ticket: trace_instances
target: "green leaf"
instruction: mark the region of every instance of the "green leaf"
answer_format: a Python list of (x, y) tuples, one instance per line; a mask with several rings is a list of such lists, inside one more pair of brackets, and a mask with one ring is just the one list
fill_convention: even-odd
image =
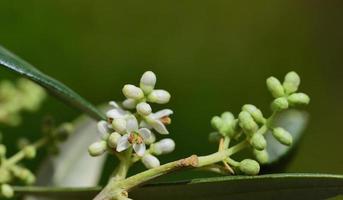
[[(250, 176), (228, 176), (211, 178), (197, 179), (187, 181), (172, 183), (156, 183), (137, 188), (129, 193), (129, 197), (137, 200), (141, 199), (158, 200), (176, 200), (174, 199), (191, 200), (195, 199), (200, 200), (249, 199), (276, 199), (280, 200), (285, 199), (322, 199), (335, 196), (343, 193), (343, 175), (317, 174), (268, 174), (270, 175)], [(92, 199), (101, 189), (97, 187), (91, 188), (56, 188), (34, 187), (15, 187), (16, 194), (28, 194), (43, 197), (50, 200), (63, 198), (64, 200), (71, 199)]]
[(57, 97), (64, 102), (81, 111), (88, 114), (88, 115), (97, 120), (104, 119), (104, 115), (95, 107), (71, 89), (60, 82), (41, 72), (35, 67), (6, 49), (0, 45), (0, 65), (10, 70), (22, 75), (27, 78), (35, 82), (48, 90), (52, 94)]
[(274, 126), (277, 127), (281, 127), (285, 129), (289, 132), (290, 132), (293, 138), (293, 143), (291, 147), (285, 146), (281, 144), (274, 138), (270, 132), (266, 134), (266, 138), (268, 146), (267, 147), (267, 151), (269, 155), (269, 164), (275, 163), (276, 162), (282, 158), (288, 155), (292, 148), (296, 146), (299, 142), (303, 134), (308, 122), (308, 113), (304, 111), (292, 110), (286, 110), (276, 116)]

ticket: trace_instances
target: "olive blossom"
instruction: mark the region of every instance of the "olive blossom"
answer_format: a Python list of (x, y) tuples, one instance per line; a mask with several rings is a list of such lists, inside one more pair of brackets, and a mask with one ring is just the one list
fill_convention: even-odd
[(154, 113), (152, 113), (144, 118), (144, 122), (143, 120), (140, 124), (141, 127), (145, 127), (151, 129), (151, 128), (155, 129), (158, 133), (163, 134), (169, 134), (169, 133), (165, 125), (169, 125), (171, 122), (170, 115), (174, 113), (173, 112), (171, 109), (164, 109)]
[(127, 149), (128, 149), (131, 145), (138, 156), (143, 156), (146, 150), (146, 143), (149, 143), (154, 137), (149, 129), (145, 128), (141, 128), (139, 129), (137, 120), (132, 114), (131, 116), (127, 118), (126, 127), (126, 134), (122, 136), (118, 139), (116, 150), (119, 152), (121, 152)]

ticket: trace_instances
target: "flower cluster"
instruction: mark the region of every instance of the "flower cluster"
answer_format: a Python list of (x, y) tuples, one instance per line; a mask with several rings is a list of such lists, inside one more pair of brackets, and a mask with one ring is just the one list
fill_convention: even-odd
[(9, 125), (13, 125), (13, 126), (17, 125), (21, 122), (20, 111), (36, 111), (40, 106), (43, 100), (45, 99), (46, 95), (45, 91), (39, 86), (32, 82), (26, 79), (20, 78), (22, 79), (18, 79), (16, 86), (9, 81), (2, 81), (0, 84), (0, 122)]
[(281, 144), (289, 146), (292, 144), (292, 136), (288, 131), (281, 127), (274, 127), (272, 123), (271, 123), (276, 113), (289, 108), (289, 106), (304, 104), (308, 104), (310, 100), (306, 94), (302, 93), (296, 93), (300, 84), (300, 77), (294, 72), (289, 72), (285, 77), (283, 84), (281, 84), (277, 78), (273, 77), (268, 78), (266, 83), (269, 90), (275, 99), (273, 101), (271, 105), (273, 112), (272, 116), (268, 118), (264, 117), (260, 109), (253, 105), (249, 104), (244, 105), (237, 118), (230, 112), (225, 112), (220, 116), (214, 116), (211, 121), (212, 126), (218, 131), (210, 134), (210, 139), (223, 142), (222, 148), (228, 148), (228, 145), (231, 140), (239, 140), (237, 141), (245, 140), (252, 148), (257, 161), (250, 159), (245, 159), (239, 163), (230, 158), (224, 163), (235, 167), (236, 171), (251, 175), (259, 174), (260, 164), (264, 164), (268, 162), (267, 142), (265, 138), (264, 134), (271, 131), (275, 139), (277, 139)]
[(130, 84), (128, 84), (123, 87), (122, 91), (126, 99), (120, 104), (113, 101), (109, 103), (112, 108), (106, 112), (107, 120), (98, 122), (98, 130), (101, 135), (101, 140), (90, 145), (89, 150), (90, 155), (95, 156), (101, 155), (107, 151), (115, 153), (119, 157), (127, 152), (134, 151), (133, 160), (136, 161), (141, 160), (147, 168), (153, 168), (159, 166), (160, 163), (156, 156), (172, 152), (175, 148), (175, 144), (173, 140), (168, 138), (156, 142), (156, 136), (154, 132), (164, 135), (170, 134), (166, 127), (171, 123), (170, 115), (174, 112), (169, 109), (164, 109), (153, 113), (150, 103), (165, 104), (169, 102), (171, 96), (167, 91), (160, 89), (155, 89), (156, 80), (156, 76), (152, 71), (147, 71), (142, 76), (140, 80), (140, 87)]

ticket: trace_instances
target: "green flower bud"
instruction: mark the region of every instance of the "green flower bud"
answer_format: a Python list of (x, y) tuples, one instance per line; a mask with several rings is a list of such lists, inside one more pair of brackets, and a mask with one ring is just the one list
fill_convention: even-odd
[(279, 111), (287, 109), (289, 106), (288, 101), (285, 97), (282, 97), (278, 98), (273, 101), (271, 106), (273, 111)]
[(209, 134), (209, 140), (211, 143), (215, 143), (219, 142), (220, 139), (224, 137), (219, 133), (217, 132), (213, 132)]
[(9, 185), (8, 184), (4, 184), (2, 185), (1, 186), (1, 193), (4, 197), (8, 198), (12, 198), (14, 196), (14, 192), (13, 188)]
[(12, 178), (11, 174), (10, 173), (7, 169), (1, 168), (0, 169), (0, 184), (9, 182)]
[(305, 105), (309, 104), (310, 100), (309, 96), (307, 94), (301, 93), (295, 93), (291, 95), (288, 98), (288, 100), (289, 104), (294, 105)]
[(284, 80), (283, 85), (284, 89), (287, 94), (290, 94), (297, 91), (300, 84), (300, 78), (298, 74), (296, 72), (292, 71), (292, 72), (287, 73)]
[(265, 119), (263, 116), (262, 112), (255, 106), (250, 104), (247, 104), (242, 107), (242, 110), (249, 112), (256, 122), (261, 123), (261, 124), (265, 123), (266, 120)]
[(289, 132), (284, 129), (280, 127), (276, 128), (275, 128), (272, 133), (273, 133), (273, 136), (281, 143), (285, 145), (290, 146), (292, 143), (292, 136)]
[(30, 145), (31, 146), (26, 146), (23, 150), (24, 153), (26, 158), (31, 159), (33, 159), (36, 155), (36, 149), (35, 147)]
[(241, 126), (245, 133), (249, 134), (250, 135), (254, 133), (258, 130), (258, 126), (250, 114), (246, 111), (241, 111), (238, 118), (239, 118), (239, 125)]
[(278, 98), (283, 96), (285, 95), (283, 86), (282, 86), (280, 82), (277, 78), (273, 77), (269, 77), (266, 82), (267, 84), (267, 86), (269, 90), (274, 98)]
[(145, 92), (143, 93), (149, 94), (152, 90), (153, 92), (154, 87), (156, 83), (156, 75), (151, 71), (146, 71), (142, 76), (140, 82), (140, 88)]
[(259, 163), (254, 160), (250, 159), (245, 159), (239, 163), (239, 170), (245, 174), (248, 175), (256, 175), (258, 174), (260, 170), (260, 166)]
[(112, 148), (116, 148), (118, 140), (121, 136), (119, 133), (115, 132), (113, 132), (113, 134), (112, 132), (108, 138), (108, 146)]
[(1, 144), (0, 145), (0, 157), (4, 157), (6, 154), (7, 149), (5, 145)]
[(218, 130), (222, 127), (223, 123), (223, 120), (219, 117), (218, 116), (214, 116), (211, 120), (211, 123), (212, 127)]
[(227, 111), (227, 112), (222, 113), (221, 117), (224, 122), (224, 123), (231, 122), (234, 120), (234, 115), (230, 112)]
[(107, 149), (107, 145), (106, 141), (99, 141), (94, 143), (89, 146), (88, 151), (90, 155), (96, 157), (94, 156), (99, 156), (103, 154), (106, 150)]
[(268, 163), (269, 160), (269, 156), (267, 151), (265, 150), (260, 151), (255, 149), (254, 148), (253, 152), (257, 160), (260, 164), (264, 164)]
[(250, 142), (254, 149), (260, 150), (264, 150), (266, 147), (267, 143), (263, 135), (261, 134), (254, 134), (250, 140)]

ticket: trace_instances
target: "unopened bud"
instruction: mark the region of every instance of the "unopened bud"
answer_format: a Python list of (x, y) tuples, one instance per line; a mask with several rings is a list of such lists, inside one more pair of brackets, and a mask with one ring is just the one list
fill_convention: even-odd
[(3, 168), (0, 168), (0, 184), (9, 182), (10, 181), (12, 177), (10, 173), (7, 169)]
[(99, 141), (94, 143), (89, 146), (88, 151), (90, 155), (96, 157), (94, 156), (99, 156), (103, 154), (106, 151), (107, 145), (105, 141)]
[(249, 112), (256, 122), (261, 123), (261, 124), (265, 123), (265, 118), (264, 118), (262, 113), (261, 110), (259, 110), (256, 106), (249, 104), (247, 104), (242, 107), (242, 110)]
[(113, 134), (112, 132), (108, 138), (108, 146), (112, 148), (116, 148), (117, 147), (117, 143), (119, 139), (121, 136), (119, 133), (115, 132), (113, 132)]
[(98, 131), (101, 135), (102, 138), (108, 137), (106, 136), (109, 134), (109, 130), (108, 123), (106, 121), (102, 120), (103, 121), (99, 121), (97, 124), (97, 127)]
[(166, 154), (171, 152), (174, 151), (175, 147), (175, 143), (172, 139), (166, 138), (168, 139), (163, 139), (156, 143), (152, 144), (152, 152), (156, 155)]
[(170, 97), (169, 91), (168, 93), (166, 90), (154, 90), (149, 94), (148, 99), (148, 101), (155, 103), (162, 104), (168, 103), (170, 99), (171, 95)]
[(142, 162), (145, 166), (145, 167), (149, 169), (158, 167), (159, 165), (160, 167), (160, 161), (154, 156), (150, 154), (145, 154), (142, 158)]
[(136, 107), (137, 101), (133, 99), (127, 99), (122, 102), (123, 107), (127, 108), (128, 109), (134, 109)]
[(254, 149), (260, 150), (264, 150), (266, 147), (267, 143), (263, 135), (261, 134), (260, 134), (257, 133), (253, 135), (250, 141), (252, 146), (253, 146)]
[(136, 109), (139, 114), (143, 116), (147, 116), (147, 115), (151, 114), (152, 110), (151, 106), (147, 103), (146, 102), (142, 102), (138, 104), (137, 103)]
[(7, 149), (5, 145), (1, 144), (0, 145), (0, 157), (4, 157), (6, 154)]
[(281, 143), (285, 145), (290, 146), (292, 143), (292, 136), (289, 132), (284, 129), (280, 127), (276, 128), (275, 128), (272, 133), (273, 133), (273, 136)]
[(282, 97), (278, 98), (273, 101), (271, 106), (273, 111), (279, 111), (287, 109), (289, 106), (287, 99), (285, 97)]
[(122, 133), (127, 130), (126, 129), (127, 124), (125, 119), (121, 118), (115, 118), (117, 119), (113, 119), (112, 124), (113, 129), (117, 132), (120, 133)]
[(250, 135), (256, 132), (258, 128), (258, 126), (250, 114), (246, 111), (241, 111), (238, 118), (239, 118), (239, 125), (241, 126), (245, 133), (249, 134)]
[(30, 146), (26, 146), (23, 150), (24, 153), (26, 158), (31, 159), (33, 159), (36, 155), (36, 148), (34, 146), (28, 145)]
[(274, 77), (269, 77), (271, 78), (268, 78), (266, 82), (267, 84), (267, 86), (269, 90), (274, 98), (278, 98), (284, 96), (284, 89), (283, 87), (278, 79)]
[(146, 71), (142, 76), (140, 82), (140, 87), (144, 92), (144, 93), (148, 94), (153, 91), (154, 88), (156, 83), (156, 75), (151, 71)]
[(143, 91), (139, 88), (135, 86), (130, 84), (126, 84), (123, 88), (122, 91), (125, 96), (125, 97), (137, 100), (142, 99), (144, 96)]
[(8, 184), (5, 184), (1, 185), (1, 194), (6, 198), (12, 198), (14, 196), (14, 192), (13, 188), (9, 185)]
[(255, 156), (255, 157), (260, 164), (264, 164), (268, 163), (269, 159), (269, 156), (267, 151), (265, 150), (260, 151), (255, 149), (254, 148), (253, 152)]
[(288, 100), (291, 105), (305, 105), (309, 104), (310, 100), (309, 96), (307, 94), (301, 93), (295, 93), (291, 95), (288, 98)]
[(214, 116), (211, 120), (211, 123), (212, 127), (218, 130), (222, 127), (223, 123), (223, 120), (219, 117), (218, 116)]
[(240, 171), (247, 175), (257, 175), (259, 173), (260, 167), (259, 163), (254, 160), (250, 159), (245, 159), (239, 163), (239, 167)]
[(297, 91), (300, 84), (300, 78), (298, 74), (296, 72), (292, 71), (292, 72), (287, 73), (284, 80), (283, 85), (284, 89), (287, 94), (290, 94)]

